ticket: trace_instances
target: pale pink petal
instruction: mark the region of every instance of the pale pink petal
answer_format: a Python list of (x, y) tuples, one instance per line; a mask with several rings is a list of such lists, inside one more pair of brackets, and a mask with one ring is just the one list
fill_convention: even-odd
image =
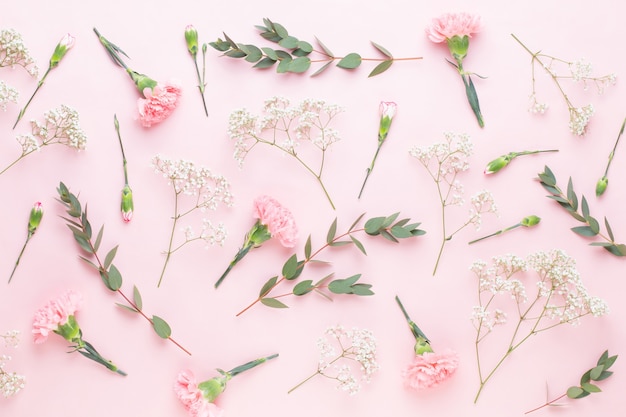
[(153, 90), (146, 88), (143, 92), (145, 98), (140, 98), (137, 103), (140, 121), (144, 127), (149, 127), (166, 119), (173, 112), (177, 105), (181, 94), (181, 87), (176, 83), (170, 82), (168, 83), (158, 84)]
[(297, 239), (298, 231), (292, 213), (273, 198), (268, 196), (261, 196), (254, 200), (254, 217), (259, 219), (261, 223), (267, 226), (271, 236), (279, 239), (282, 245), (289, 248), (294, 247)]
[(202, 394), (198, 387), (196, 379), (192, 371), (188, 370), (183, 370), (178, 375), (174, 385), (174, 390), (176, 395), (183, 405), (185, 409), (191, 417), (222, 417), (224, 411), (215, 404), (208, 401)]
[(458, 355), (454, 352), (449, 351), (442, 353), (427, 352), (422, 355), (417, 355), (411, 364), (409, 364), (402, 374), (404, 380), (405, 386), (417, 390), (422, 390), (427, 388), (434, 387), (438, 385), (450, 377), (456, 371), (459, 362)]
[(455, 36), (462, 37), (466, 35), (471, 38), (472, 34), (479, 32), (482, 27), (482, 18), (479, 16), (464, 12), (460, 13), (446, 13), (439, 17), (433, 19), (430, 24), (425, 30), (428, 37), (432, 42), (439, 43), (443, 42)]
[(81, 294), (73, 290), (67, 290), (64, 294), (57, 298), (50, 301), (36, 312), (33, 321), (33, 327), (32, 331), (35, 343), (39, 344), (45, 342), (50, 334), (60, 326), (67, 323), (69, 316), (72, 316), (79, 309), (82, 304), (82, 298)]

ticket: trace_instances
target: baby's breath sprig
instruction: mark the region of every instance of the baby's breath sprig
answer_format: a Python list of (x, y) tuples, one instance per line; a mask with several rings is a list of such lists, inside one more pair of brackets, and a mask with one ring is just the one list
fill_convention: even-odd
[(9, 86), (2, 80), (0, 80), (0, 109), (6, 112), (6, 106), (8, 102), (16, 103), (19, 96), (19, 92), (14, 88)]
[[(351, 395), (357, 394), (361, 387), (359, 381), (370, 382), (372, 376), (379, 368), (376, 358), (376, 340), (371, 330), (354, 328), (347, 330), (341, 325), (327, 328), (324, 337), (320, 337), (317, 342), (320, 353), (320, 358), (317, 365), (317, 371), (289, 390), (288, 395), (314, 377), (319, 375), (338, 382), (337, 388), (347, 392)], [(358, 368), (351, 367), (354, 363), (358, 364)], [(356, 369), (362, 374), (355, 374)], [(344, 362), (340, 366), (339, 361)], [(335, 350), (338, 346), (340, 351)]]
[(357, 225), (366, 214), (361, 214), (353, 223), (347, 231), (337, 236), (337, 218), (333, 221), (327, 233), (326, 243), (316, 250), (312, 251), (311, 234), (307, 239), (304, 249), (304, 259), (298, 260), (296, 253), (288, 259), (283, 266), (281, 275), (272, 277), (263, 285), (256, 300), (237, 314), (238, 317), (259, 302), (266, 306), (273, 308), (289, 308), (279, 298), (293, 295), (298, 297), (315, 292), (330, 300), (330, 296), (322, 290), (326, 290), (333, 294), (347, 294), (361, 296), (367, 296), (375, 294), (371, 291), (371, 284), (360, 283), (361, 274), (356, 274), (344, 279), (331, 280), (335, 273), (330, 274), (315, 283), (309, 279), (301, 281), (293, 287), (290, 292), (270, 297), (270, 293), (284, 281), (293, 281), (300, 277), (306, 265), (313, 263), (330, 263), (316, 258), (325, 248), (353, 245), (366, 256), (367, 253), (361, 241), (354, 236), (363, 232), (370, 236), (379, 236), (395, 243), (399, 243), (398, 239), (402, 239), (420, 236), (427, 232), (417, 228), (421, 223), (411, 223), (409, 218), (396, 221), (399, 213), (395, 213), (390, 216), (384, 217), (375, 217), (367, 220), (362, 228), (357, 228)]
[(596, 185), (596, 196), (601, 196), (605, 192), (608, 185), (608, 176), (607, 178), (609, 168), (613, 160), (618, 143), (624, 131), (626, 124), (626, 117), (622, 124), (617, 138), (613, 148), (608, 158), (608, 162), (603, 176), (599, 179)]
[(134, 286), (132, 299), (121, 290), (123, 280), (120, 272), (113, 262), (117, 253), (118, 245), (111, 249), (102, 260), (98, 253), (103, 236), (103, 227), (102, 225), (93, 241), (92, 227), (87, 216), (87, 208), (83, 209), (81, 204), (76, 195), (70, 192), (66, 185), (62, 181), (57, 189), (59, 200), (67, 209), (66, 213), (69, 217), (63, 217), (73, 234), (74, 238), (79, 245), (93, 260), (80, 256), (82, 260), (92, 267), (97, 270), (105, 286), (111, 291), (116, 292), (124, 299), (127, 304), (117, 304), (117, 305), (140, 315), (148, 321), (159, 337), (169, 340), (186, 353), (190, 355), (192, 354), (171, 337), (171, 328), (167, 322), (158, 316), (154, 315), (150, 317), (144, 312), (142, 298), (136, 286)]
[(188, 25), (185, 29), (185, 37), (187, 48), (192, 58), (193, 58), (198, 80), (198, 87), (202, 100), (205, 113), (208, 118), (208, 112), (206, 104), (205, 95), (206, 82), (205, 81), (206, 57), (207, 45), (206, 43), (202, 45), (202, 73), (200, 73), (197, 60), (198, 48), (198, 35), (197, 31), (193, 25)]
[[(26, 379), (24, 375), (18, 374), (15, 372), (9, 372), (5, 370), (6, 363), (11, 360), (11, 356), (4, 354), (0, 354), (0, 393), (5, 399), (13, 396), (23, 389), (25, 386)], [(5, 346), (17, 348), (19, 341), (19, 336), (20, 332), (16, 330), (12, 330), (0, 335), (0, 339), (3, 339)]]
[(0, 29), (0, 67), (8, 67), (21, 66), (32, 76), (38, 76), (38, 68), (28, 49), (24, 44), (21, 34), (13, 29)]
[[(560, 325), (566, 324), (575, 325), (585, 316), (599, 317), (608, 314), (608, 306), (604, 300), (589, 295), (576, 268), (576, 262), (562, 250), (553, 250), (548, 252), (537, 252), (530, 255), (525, 259), (512, 254), (494, 257), (491, 265), (481, 260), (474, 261), (470, 269), (477, 276), (478, 292), (478, 305), (473, 307), (472, 322), (476, 330), (475, 348), (480, 385), (474, 400), (476, 403), (486, 384), (508, 357), (530, 338)], [(486, 371), (484, 362), (481, 358), (481, 345), (497, 326), (513, 329), (503, 354), (490, 371)], [(497, 306), (499, 301), (504, 299), (514, 301), (515, 317), (511, 326), (506, 326), (507, 314)], [(517, 273), (533, 270), (537, 278), (536, 284), (526, 286), (521, 280), (516, 278)], [(533, 295), (526, 292), (533, 291)]]
[(579, 208), (579, 200), (574, 190), (571, 176), (569, 179), (566, 194), (557, 185), (556, 179), (549, 167), (545, 166), (544, 171), (538, 175), (541, 185), (552, 195), (546, 196), (554, 200), (570, 214), (573, 218), (586, 225), (570, 228), (575, 233), (584, 237), (593, 237), (600, 236), (605, 242), (591, 242), (590, 246), (600, 246), (616, 256), (626, 256), (626, 245), (617, 243), (616, 244), (612, 229), (606, 217), (604, 219), (606, 231), (606, 235), (600, 232), (600, 225), (598, 221), (590, 215), (588, 203), (585, 197), (581, 196)]
[[(182, 160), (174, 161), (157, 155), (153, 158), (152, 163), (157, 173), (161, 173), (163, 177), (168, 179), (169, 184), (173, 187), (175, 197), (172, 227), (166, 256), (157, 286), (161, 285), (171, 255), (192, 241), (202, 240), (211, 245), (217, 244), (222, 245), (227, 233), (224, 224), (215, 225), (208, 219), (204, 218), (199, 236), (195, 235), (191, 226), (187, 226), (183, 229), (186, 240), (174, 247), (174, 236), (179, 223), (182, 218), (196, 211), (217, 210), (220, 203), (229, 207), (233, 205), (233, 197), (230, 191), (230, 184), (224, 176), (214, 174), (207, 168), (199, 166), (190, 161)], [(185, 195), (193, 201), (190, 207), (183, 207), (181, 197)]]
[(584, 373), (580, 381), (580, 385), (576, 386), (572, 386), (564, 393), (558, 397), (552, 400), (547, 400), (545, 404), (528, 411), (524, 414), (528, 414), (548, 406), (554, 406), (563, 405), (556, 402), (565, 397), (572, 399), (578, 399), (583, 398), (593, 393), (601, 392), (602, 390), (590, 381), (601, 381), (611, 376), (613, 372), (608, 370), (614, 363), (617, 359), (619, 355), (609, 356), (608, 350), (606, 349), (598, 360), (596, 366), (595, 366)]
[(453, 205), (460, 206), (464, 204), (462, 184), (457, 179), (458, 174), (469, 169), (468, 157), (472, 154), (473, 146), (467, 134), (444, 133), (445, 142), (436, 143), (424, 148), (416, 146), (409, 150), (409, 154), (414, 157), (424, 166), (436, 185), (441, 209), (442, 234), (440, 247), (433, 271), (433, 276), (435, 275), (446, 243), (452, 239), (454, 235), (472, 223), (478, 231), (482, 221), (482, 214), (490, 212), (497, 214), (497, 208), (490, 192), (484, 190), (474, 195), (471, 199), (472, 207), (469, 211), (469, 217), (465, 222), (451, 233), (448, 233), (448, 226), (446, 222), (446, 207)]
[[(594, 113), (594, 108), (592, 104), (582, 107), (575, 107), (570, 100), (563, 87), (560, 80), (565, 79), (570, 79), (576, 82), (582, 82), (584, 89), (587, 89), (589, 84), (595, 85), (599, 94), (603, 93), (607, 86), (615, 84), (616, 80), (616, 74), (611, 74), (599, 77), (592, 77), (592, 64), (583, 59), (572, 62), (539, 52), (533, 52), (513, 34), (510, 35), (531, 55), (532, 81), (532, 92), (530, 96), (531, 103), (529, 111), (536, 113), (545, 113), (548, 107), (547, 104), (539, 103), (536, 97), (535, 65), (536, 63), (547, 72), (554, 82), (566, 103), (570, 115), (569, 128), (572, 133), (578, 136), (582, 136), (586, 133), (588, 124), (591, 117)], [(567, 75), (560, 75), (554, 67), (556, 64), (571, 72)]]
[[(396, 58), (384, 47), (371, 41), (373, 47), (382, 54), (383, 58), (364, 58), (358, 53), (350, 53), (344, 56), (337, 56), (332, 52), (316, 37), (316, 42), (322, 50), (316, 50), (311, 43), (301, 40), (290, 34), (284, 26), (264, 17), (262, 26), (255, 26), (260, 32), (260, 36), (269, 41), (277, 44), (283, 49), (276, 49), (248, 44), (237, 43), (224, 33), (225, 41), (220, 38), (208, 44), (217, 50), (223, 52), (225, 56), (233, 58), (242, 58), (246, 61), (255, 64), (253, 68), (261, 69), (273, 67), (277, 62), (276, 73), (304, 73), (309, 69), (312, 63), (324, 63), (312, 76), (317, 76), (325, 70), (337, 60), (337, 67), (349, 70), (359, 67), (363, 61), (372, 61), (380, 63), (369, 73), (369, 77), (380, 74), (388, 69), (395, 61), (418, 60), (423, 57)], [(317, 59), (310, 59), (311, 52), (321, 56)]]
[[(334, 118), (343, 111), (339, 106), (327, 103), (322, 100), (306, 99), (298, 105), (291, 106), (288, 99), (281, 97), (273, 97), (265, 101), (263, 117), (253, 115), (245, 109), (237, 110), (230, 114), (228, 132), (229, 138), (235, 141), (235, 148), (234, 157), (241, 167), (247, 155), (256, 145), (261, 144), (271, 146), (294, 158), (316, 179), (334, 210), (335, 206), (322, 180), (323, 171), (326, 159), (326, 151), (334, 143), (340, 140), (339, 133), (329, 126)], [(309, 143), (322, 153), (316, 164), (307, 160), (299, 154), (299, 147), (304, 143)], [(263, 136), (264, 132), (268, 132), (268, 136)]]
[(34, 120), (31, 121), (31, 134), (19, 135), (16, 139), (22, 148), (20, 156), (0, 171), (1, 175), (24, 158), (46, 146), (57, 144), (65, 145), (78, 151), (85, 149), (87, 141), (86, 135), (79, 125), (79, 116), (77, 111), (65, 105), (61, 105), (60, 107), (49, 111), (44, 114), (44, 124)]

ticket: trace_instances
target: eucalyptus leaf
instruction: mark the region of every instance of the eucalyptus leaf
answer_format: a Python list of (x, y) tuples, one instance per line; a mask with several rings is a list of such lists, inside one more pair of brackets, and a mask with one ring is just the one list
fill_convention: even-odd
[(93, 246), (94, 248), (94, 252), (97, 252), (100, 246), (102, 239), (103, 235), (104, 225), (102, 225), (97, 235), (95, 242)]
[(287, 36), (282, 39), (277, 43), (282, 47), (288, 49), (294, 49), (297, 47), (298, 43), (298, 39), (292, 36)]
[(287, 260), (283, 266), (282, 270), (282, 274), (285, 279), (289, 280), (295, 278), (298, 266), (297, 256), (298, 255), (294, 254)]
[(354, 69), (358, 67), (361, 63), (362, 59), (360, 55), (356, 53), (350, 53), (341, 59), (337, 64), (338, 67), (345, 69)]
[(280, 301), (274, 298), (261, 298), (261, 303), (266, 306), (273, 308), (288, 308), (288, 306)]
[(311, 64), (311, 60), (308, 57), (304, 56), (302, 57), (298, 57), (290, 62), (290, 63), (288, 67), (288, 71), (294, 73), (302, 73), (306, 72), (309, 68)]
[(326, 242), (327, 244), (331, 244), (334, 239), (336, 234), (337, 224), (337, 218), (335, 218), (330, 227), (327, 233)]
[(327, 56), (331, 58), (334, 58), (334, 54), (317, 38), (316, 37), (316, 41), (322, 49)]
[(374, 235), (372, 236), (378, 235), (383, 224), (386, 218), (382, 217), (376, 217), (370, 219), (366, 221), (365, 226), (364, 224), (365, 232), (369, 235)]
[(581, 236), (588, 237), (592, 237), (597, 235), (598, 233), (593, 231), (592, 227), (586, 226), (577, 226), (579, 227), (575, 227), (571, 228), (572, 231), (577, 234)]
[(278, 278), (279, 277), (275, 276), (271, 278), (264, 284), (259, 293), (259, 297), (261, 298), (266, 296), (276, 284)]
[(297, 296), (301, 296), (306, 294), (310, 292), (315, 288), (312, 284), (312, 280), (306, 280), (299, 282), (293, 289), (293, 294)]
[(131, 312), (135, 313), (139, 313), (139, 311), (133, 307), (132, 306), (128, 306), (120, 303), (114, 303), (118, 306)]
[(239, 49), (232, 49), (230, 50), (225, 52), (224, 55), (225, 55), (232, 58), (241, 58), (246, 57), (246, 53), (243, 51)]
[(138, 310), (142, 310), (143, 305), (142, 302), (142, 298), (140, 293), (136, 285), (133, 288), (133, 301), (137, 309)]
[(288, 32), (285, 27), (278, 23), (273, 22), (272, 25), (272, 27), (276, 34), (282, 38), (285, 38), (289, 36)]
[(372, 45), (382, 53), (388, 57), (391, 58), (393, 58), (392, 54), (385, 48), (382, 46), (372, 41)]
[(117, 245), (109, 251), (105, 257), (104, 263), (103, 266), (106, 269), (108, 269), (112, 262), (115, 256), (119, 245)]
[(263, 54), (261, 50), (257, 47), (253, 45), (246, 45), (247, 49), (246, 53), (247, 53), (245, 60), (252, 63), (255, 63), (260, 60), (263, 56)]
[(605, 225), (607, 232), (608, 235), (611, 241), (613, 241), (615, 240), (614, 237), (612, 230), (606, 217), (604, 219)]
[(305, 259), (307, 259), (308, 260), (311, 256), (311, 235), (309, 235), (306, 241), (304, 249)]
[(359, 250), (365, 255), (367, 255), (367, 253), (363, 245), (358, 239), (351, 235), (350, 236), (350, 237), (352, 241)]
[(171, 328), (166, 321), (159, 317), (154, 314), (151, 319), (153, 328), (159, 337), (166, 339), (171, 336)]
[(317, 76), (327, 69), (332, 63), (332, 61), (329, 61), (321, 67), (312, 74), (311, 77), (313, 77)]
[(287, 59), (282, 59), (279, 63), (276, 69), (276, 72), (279, 73), (285, 73), (289, 71), (290, 64), (292, 60), (291, 58)]
[(118, 269), (112, 264), (107, 272), (109, 287), (111, 290), (116, 291), (120, 289), (122, 285), (122, 277)]
[(583, 389), (579, 387), (571, 386), (573, 387), (568, 388), (567, 392), (566, 393), (569, 398), (574, 399), (580, 398), (581, 395), (585, 393)]
[(589, 383), (584, 383), (586, 384), (582, 384), (581, 388), (585, 391), (591, 393), (603, 392), (602, 391), (597, 385), (596, 385)]
[(96, 269), (99, 270), (99, 267), (94, 263), (88, 259), (82, 256), (79, 256), (80, 259), (84, 261), (91, 266)]
[(597, 379), (604, 370), (604, 368), (602, 365), (598, 365), (590, 370), (590, 378), (593, 380), (597, 380)]
[(386, 60), (381, 62), (369, 73), (368, 78), (373, 77), (382, 73), (389, 69), (393, 63), (393, 60)]
[(309, 52), (310, 54), (313, 50), (313, 46), (308, 42), (304, 41), (298, 41), (297, 46), (297, 48), (308, 54)]
[(271, 67), (276, 64), (277, 61), (272, 59), (272, 58), (267, 57), (262, 59), (253, 66), (253, 68), (262, 69)]

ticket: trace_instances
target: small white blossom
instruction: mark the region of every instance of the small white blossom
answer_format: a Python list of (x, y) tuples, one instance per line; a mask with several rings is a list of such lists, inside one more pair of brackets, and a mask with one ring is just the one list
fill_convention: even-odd
[(19, 94), (17, 90), (7, 85), (4, 81), (0, 80), (0, 109), (6, 112), (6, 105), (10, 102), (17, 103), (18, 98)]
[(12, 29), (2, 29), (0, 32), (0, 67), (8, 67), (20, 66), (26, 69), (32, 76), (38, 76), (38, 69), (30, 55), (29, 51), (24, 44), (22, 37), (19, 33)]
[(588, 124), (591, 117), (594, 113), (594, 109), (592, 104), (587, 105), (587, 106), (579, 108), (570, 108), (570, 120), (569, 125), (570, 131), (576, 135), (582, 136), (586, 133), (586, 129)]
[[(10, 356), (3, 354), (0, 357), (0, 393), (6, 398), (13, 396), (25, 387), (25, 377), (15, 372), (7, 372), (5, 369), (6, 363), (11, 360)], [(1, 335), (0, 336), (4, 341), (6, 347), (17, 347), (19, 340), (19, 331), (13, 330)]]

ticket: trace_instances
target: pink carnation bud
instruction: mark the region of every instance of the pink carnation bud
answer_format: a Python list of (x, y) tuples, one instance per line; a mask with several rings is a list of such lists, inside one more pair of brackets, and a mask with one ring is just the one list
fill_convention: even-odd
[(396, 113), (397, 109), (397, 104), (394, 102), (389, 102), (381, 101), (380, 106), (380, 111), (381, 117), (387, 117), (392, 120)]
[(417, 390), (422, 390), (428, 388), (435, 387), (453, 375), (457, 368), (459, 362), (458, 355), (452, 351), (441, 353), (427, 352), (421, 355), (416, 355), (412, 363), (403, 371), (403, 375), (405, 386)]
[(64, 294), (57, 298), (50, 301), (36, 312), (33, 322), (33, 328), (32, 332), (34, 337), (34, 342), (38, 344), (45, 342), (50, 334), (67, 323), (69, 318), (79, 309), (82, 303), (82, 295), (74, 290), (67, 290)]
[(272, 237), (278, 238), (283, 246), (291, 248), (295, 246), (298, 232), (292, 213), (273, 198), (268, 196), (260, 196), (254, 202), (254, 209), (255, 213), (254, 217), (259, 219), (261, 223), (267, 227)]
[(138, 103), (139, 119), (144, 127), (149, 127), (166, 119), (173, 111), (177, 107), (179, 99), (181, 95), (181, 88), (177, 83), (171, 82), (159, 83), (152, 89), (148, 88), (143, 89), (143, 95), (146, 97), (138, 99)]
[(198, 384), (192, 371), (188, 370), (184, 370), (179, 373), (174, 385), (174, 390), (176, 395), (183, 405), (185, 409), (191, 417), (221, 417), (223, 414), (223, 410), (215, 404), (208, 401), (203, 395), (202, 391), (198, 388)]

